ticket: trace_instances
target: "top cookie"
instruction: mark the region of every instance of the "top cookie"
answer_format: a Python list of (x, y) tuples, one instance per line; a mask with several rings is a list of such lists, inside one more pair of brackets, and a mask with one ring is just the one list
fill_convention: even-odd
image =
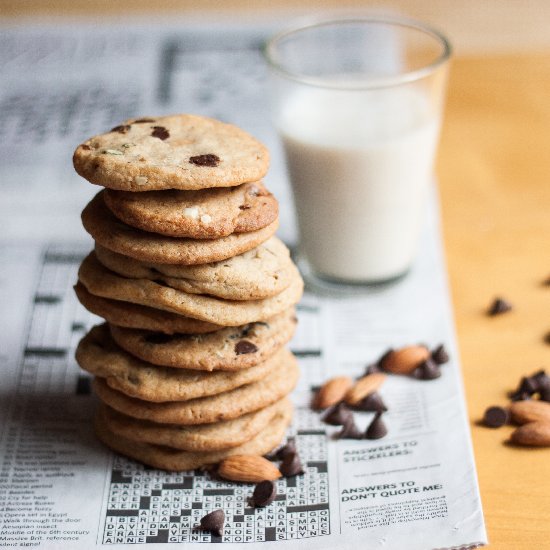
[(92, 137), (77, 148), (73, 156), (73, 163), (77, 173), (92, 183), (112, 189), (131, 191), (143, 191), (169, 189), (194, 190), (216, 187), (231, 187), (247, 182), (260, 180), (266, 174), (269, 164), (269, 154), (267, 148), (240, 128), (212, 119), (195, 115), (182, 114), (160, 117), (130, 119), (106, 133)]

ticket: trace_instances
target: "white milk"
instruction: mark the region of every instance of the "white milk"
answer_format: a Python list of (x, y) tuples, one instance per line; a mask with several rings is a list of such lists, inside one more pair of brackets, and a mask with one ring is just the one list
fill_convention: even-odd
[(279, 121), (296, 202), (301, 239), (301, 249), (314, 271), (325, 276), (357, 282), (383, 280), (403, 274), (409, 267), (414, 257), (422, 222), (426, 192), (431, 179), (439, 125), (437, 113), (430, 113), (427, 99), (413, 90), (340, 91), (311, 89), (298, 91), (283, 105)]

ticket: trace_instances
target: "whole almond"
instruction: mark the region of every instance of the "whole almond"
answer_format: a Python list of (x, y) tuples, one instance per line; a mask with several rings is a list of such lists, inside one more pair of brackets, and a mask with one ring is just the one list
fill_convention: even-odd
[(340, 376), (331, 379), (324, 383), (316, 395), (314, 400), (313, 407), (316, 409), (324, 409), (332, 406), (343, 400), (348, 390), (352, 387), (353, 383), (352, 377)]
[(384, 359), (381, 366), (384, 370), (396, 374), (409, 374), (430, 357), (430, 352), (425, 346), (419, 345), (414, 346), (408, 346), (396, 350), (392, 350)]
[(530, 422), (519, 427), (511, 434), (511, 441), (516, 444), (528, 446), (550, 446), (550, 423), (545, 421), (538, 421), (534, 422)]
[(513, 401), (510, 406), (511, 417), (513, 422), (521, 425), (532, 422), (543, 421), (550, 424), (550, 402), (534, 400)]
[(260, 456), (254, 455), (233, 455), (223, 460), (219, 465), (218, 474), (222, 477), (232, 481), (257, 482), (265, 480), (275, 480), (283, 476), (276, 466), (268, 460)]
[(345, 402), (351, 405), (355, 405), (368, 395), (378, 390), (386, 379), (386, 374), (382, 373), (373, 373), (360, 378), (355, 384), (355, 385), (348, 390), (344, 398)]

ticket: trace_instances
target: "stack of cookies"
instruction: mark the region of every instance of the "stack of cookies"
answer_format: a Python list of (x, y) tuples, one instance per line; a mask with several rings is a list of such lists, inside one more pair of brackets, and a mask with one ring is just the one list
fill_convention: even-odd
[(245, 132), (233, 126), (199, 116), (179, 115), (131, 120), (78, 146), (73, 158), (76, 171), (92, 183), (105, 187), (87, 206), (81, 216), (85, 228), (95, 240), (95, 250), (82, 262), (75, 291), (82, 305), (105, 319), (107, 323), (94, 327), (81, 341), (75, 354), (81, 367), (94, 375), (94, 388), (102, 403), (95, 420), (98, 437), (112, 449), (155, 467), (171, 470), (187, 470), (213, 464), (233, 454), (265, 455), (280, 443), (293, 414), (288, 396), (299, 377), (296, 359), (284, 346), (293, 335), (296, 321), (294, 306), (302, 295), (303, 283), (285, 245), (274, 236), (278, 223), (278, 203), (260, 181), (267, 171), (269, 159), (267, 149)]

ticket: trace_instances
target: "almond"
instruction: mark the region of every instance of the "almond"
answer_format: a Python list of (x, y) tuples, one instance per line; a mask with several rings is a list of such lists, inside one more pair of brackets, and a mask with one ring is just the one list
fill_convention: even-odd
[(513, 422), (521, 425), (532, 422), (542, 421), (550, 423), (550, 402), (535, 400), (514, 401), (510, 406), (510, 410), (512, 419)]
[(396, 350), (392, 350), (384, 359), (381, 366), (386, 371), (396, 374), (409, 374), (430, 357), (430, 352), (425, 346), (419, 345), (414, 346), (408, 346)]
[(343, 400), (347, 392), (353, 386), (353, 381), (351, 377), (343, 376), (335, 377), (325, 382), (316, 395), (314, 400), (313, 407), (316, 409), (324, 409), (334, 405)]
[(516, 444), (528, 446), (550, 446), (550, 422), (537, 421), (535, 422), (530, 422), (519, 427), (511, 435), (511, 441)]
[(281, 473), (275, 465), (263, 457), (255, 455), (232, 455), (221, 462), (218, 469), (218, 474), (222, 477), (231, 481), (258, 482), (265, 480), (275, 480), (281, 477)]
[(368, 395), (378, 390), (386, 379), (386, 374), (382, 373), (372, 373), (359, 379), (352, 388), (348, 390), (344, 398), (345, 402), (351, 405), (355, 405)]

